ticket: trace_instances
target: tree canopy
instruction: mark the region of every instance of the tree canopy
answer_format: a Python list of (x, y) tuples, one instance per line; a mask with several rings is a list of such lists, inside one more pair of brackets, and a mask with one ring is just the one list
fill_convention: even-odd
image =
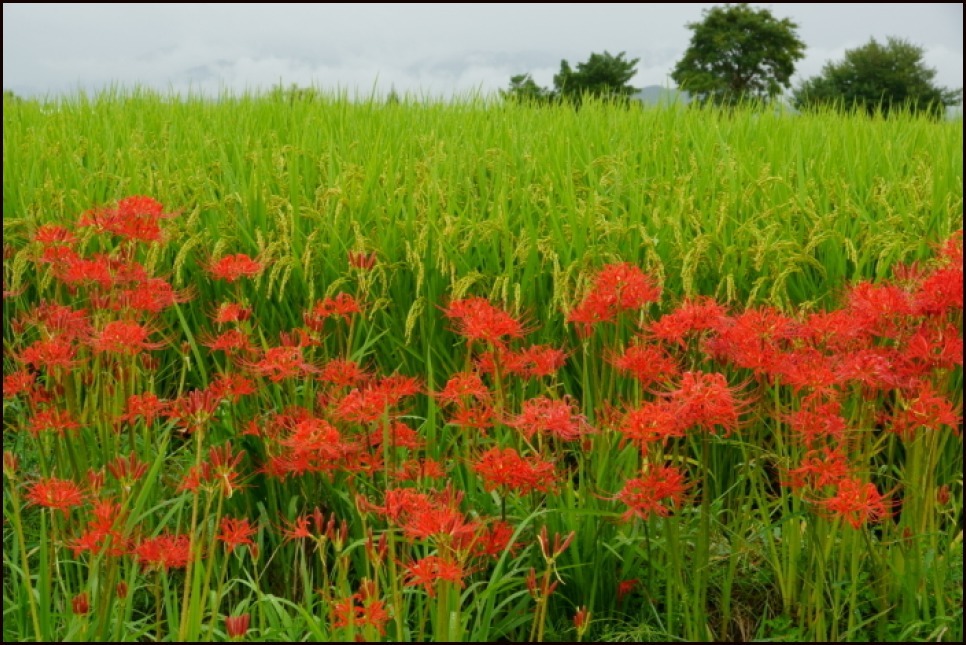
[(704, 20), (686, 25), (693, 31), (690, 44), (682, 59), (677, 62), (671, 76), (678, 85), (699, 100), (710, 100), (719, 104), (729, 104), (748, 99), (761, 100), (772, 98), (791, 86), (790, 79), (795, 70), (795, 63), (804, 57), (805, 45), (797, 36), (797, 24), (786, 18), (779, 20), (767, 9), (756, 9), (742, 3), (714, 7), (703, 12)]
[(502, 91), (504, 98), (525, 101), (567, 101), (578, 105), (583, 97), (587, 95), (612, 100), (626, 100), (639, 89), (628, 84), (636, 73), (636, 66), (640, 59), (625, 59), (626, 53), (621, 52), (615, 56), (606, 51), (602, 53), (592, 53), (587, 61), (578, 63), (573, 68), (567, 60), (561, 60), (560, 70), (553, 78), (554, 90), (538, 86), (529, 73), (512, 76), (509, 89)]
[(957, 104), (962, 99), (962, 89), (952, 90), (934, 85), (936, 70), (926, 66), (923, 60), (924, 49), (899, 38), (889, 37), (885, 45), (879, 43), (873, 38), (868, 44), (846, 51), (843, 61), (826, 63), (820, 75), (805, 80), (793, 93), (793, 102), (796, 108), (804, 110), (827, 106), (864, 111), (870, 114), (880, 112), (886, 115), (896, 109), (925, 112), (938, 116), (944, 112), (945, 106)]

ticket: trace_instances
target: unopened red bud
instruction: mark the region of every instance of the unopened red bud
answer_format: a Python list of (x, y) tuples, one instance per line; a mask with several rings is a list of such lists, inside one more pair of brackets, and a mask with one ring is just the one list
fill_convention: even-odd
[(81, 616), (89, 614), (90, 606), (88, 596), (86, 592), (84, 592), (73, 597), (71, 601), (72, 610), (73, 614)]
[(240, 638), (245, 636), (249, 628), (250, 622), (250, 613), (237, 616), (225, 616), (225, 626), (227, 634), (230, 638)]
[(118, 599), (125, 599), (128, 594), (128, 586), (126, 582), (122, 581), (116, 584), (116, 595)]
[(947, 485), (943, 485), (938, 488), (937, 493), (937, 501), (939, 505), (944, 505), (948, 504), (951, 498), (949, 486)]

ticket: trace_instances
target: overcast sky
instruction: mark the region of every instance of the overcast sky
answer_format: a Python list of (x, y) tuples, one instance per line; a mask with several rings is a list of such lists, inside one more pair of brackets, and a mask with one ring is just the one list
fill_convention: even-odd
[[(562, 58), (576, 64), (595, 52), (627, 53), (628, 58), (640, 58), (634, 86), (670, 85), (669, 73), (690, 42), (686, 23), (700, 20), (706, 4), (564, 4), (464, 5), (128, 4), (3, 4), (3, 87), (24, 95), (41, 95), (137, 84), (167, 91), (244, 91), (296, 83), (366, 95), (391, 89), (436, 97), (474, 91), (491, 92), (507, 86), (510, 75), (530, 71), (539, 84), (549, 86)], [(806, 58), (798, 64), (794, 83), (819, 72), (827, 60), (840, 60), (847, 49), (895, 35), (925, 48), (925, 62), (937, 70), (936, 83), (952, 88), (963, 87), (963, 4), (778, 4), (765, 5), (779, 18), (791, 17), (807, 47)]]

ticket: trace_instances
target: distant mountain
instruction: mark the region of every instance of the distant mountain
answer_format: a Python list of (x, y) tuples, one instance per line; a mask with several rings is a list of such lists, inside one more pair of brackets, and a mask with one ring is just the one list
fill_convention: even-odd
[(685, 105), (691, 101), (688, 92), (656, 85), (652, 85), (643, 88), (635, 94), (631, 95), (631, 98), (639, 100), (648, 105), (681, 103), (681, 105)]

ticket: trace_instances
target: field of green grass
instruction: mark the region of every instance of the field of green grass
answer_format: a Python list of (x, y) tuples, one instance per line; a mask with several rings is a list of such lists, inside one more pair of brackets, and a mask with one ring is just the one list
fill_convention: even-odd
[(963, 121), (781, 114), (766, 110), (532, 106), (478, 100), (391, 103), (281, 94), (178, 99), (141, 91), (51, 100), (5, 100), (3, 117), (4, 361), (4, 640), (353, 640), (727, 640), (962, 640), (962, 297)]

